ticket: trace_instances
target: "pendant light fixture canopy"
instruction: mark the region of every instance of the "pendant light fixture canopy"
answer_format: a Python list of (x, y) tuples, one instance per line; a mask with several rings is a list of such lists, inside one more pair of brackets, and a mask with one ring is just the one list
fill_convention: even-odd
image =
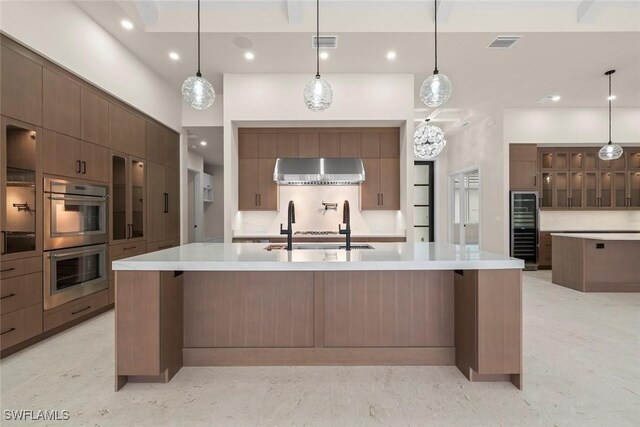
[(610, 70), (605, 72), (605, 76), (608, 76), (609, 84), (608, 108), (609, 117), (608, 115), (609, 125), (609, 140), (607, 144), (602, 147), (599, 151), (599, 158), (603, 160), (614, 160), (619, 158), (623, 155), (623, 150), (621, 146), (612, 142), (611, 133), (611, 122), (612, 124), (611, 116), (612, 102), (611, 77), (615, 70)]
[(319, 0), (316, 0), (316, 22), (317, 26), (316, 31), (316, 77), (305, 86), (303, 94), (305, 103), (308, 109), (315, 112), (323, 111), (330, 107), (333, 97), (332, 89), (329, 83), (321, 77), (319, 69), (320, 58), (319, 45)]
[(452, 84), (450, 80), (447, 76), (440, 74), (437, 65), (437, 57), (438, 53), (437, 40), (437, 0), (434, 0), (434, 20), (435, 24), (434, 29), (434, 61), (435, 65), (433, 74), (422, 83), (420, 90), (420, 98), (425, 105), (434, 108), (439, 107), (448, 101), (452, 94)]
[(425, 119), (415, 130), (413, 139), (414, 143), (414, 153), (417, 159), (431, 160), (437, 157), (443, 150), (446, 145), (446, 140), (444, 132), (437, 126), (429, 124), (429, 119)]
[(198, 0), (197, 27), (197, 66), (198, 68), (195, 76), (191, 76), (186, 79), (182, 86), (182, 95), (185, 102), (193, 108), (200, 110), (208, 109), (215, 102), (215, 91), (211, 83), (204, 78), (202, 76), (200, 69), (200, 0)]

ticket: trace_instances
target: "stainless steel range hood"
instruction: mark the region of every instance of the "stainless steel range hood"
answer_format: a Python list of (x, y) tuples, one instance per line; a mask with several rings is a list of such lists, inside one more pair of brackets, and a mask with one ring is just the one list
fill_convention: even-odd
[(360, 158), (277, 158), (274, 172), (274, 181), (280, 185), (355, 185), (361, 183), (365, 180), (365, 173), (363, 163)]

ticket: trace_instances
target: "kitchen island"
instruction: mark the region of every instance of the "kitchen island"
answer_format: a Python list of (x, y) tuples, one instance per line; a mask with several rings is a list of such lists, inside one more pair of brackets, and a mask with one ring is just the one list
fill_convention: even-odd
[(375, 243), (368, 249), (354, 249), (349, 252), (330, 245), (318, 246), (314, 249), (266, 250), (266, 244), (196, 243), (112, 262), (116, 275), (116, 390), (130, 382), (167, 382), (184, 366), (249, 365), (455, 365), (471, 381), (510, 381), (519, 388), (522, 384), (522, 299), (521, 279), (522, 261), (468, 247), (429, 243)]
[(640, 292), (640, 233), (551, 233), (552, 239), (552, 283), (583, 292)]

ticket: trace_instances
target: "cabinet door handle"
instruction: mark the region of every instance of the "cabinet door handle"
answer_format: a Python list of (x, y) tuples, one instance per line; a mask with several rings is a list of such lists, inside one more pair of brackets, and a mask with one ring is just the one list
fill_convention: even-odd
[(82, 161), (82, 174), (86, 174), (87, 169), (86, 164), (86, 162), (84, 161)]
[(380, 194), (381, 198), (381, 206), (384, 206), (384, 193), (382, 193)]
[(77, 166), (76, 173), (80, 174), (82, 170), (82, 164), (80, 160), (75, 161), (77, 162)]
[(13, 327), (11, 327), (11, 328), (4, 331), (0, 332), (0, 335), (3, 335), (13, 331), (17, 329)]
[(261, 206), (261, 195), (259, 192), (258, 197), (258, 206)]
[(0, 300), (8, 298), (15, 296), (17, 295), (14, 293), (10, 293), (10, 294), (3, 296), (0, 297)]
[(164, 199), (164, 208), (163, 213), (168, 213), (168, 193), (163, 193)]
[(538, 188), (537, 187), (537, 175), (534, 175), (534, 187)]
[(90, 304), (89, 306), (86, 307), (76, 311), (72, 312), (71, 311), (71, 315), (74, 315), (85, 311), (91, 308)]
[(258, 204), (258, 196), (257, 192), (254, 196), (254, 204), (257, 208)]
[(377, 206), (380, 206), (380, 193), (378, 193), (377, 196)]

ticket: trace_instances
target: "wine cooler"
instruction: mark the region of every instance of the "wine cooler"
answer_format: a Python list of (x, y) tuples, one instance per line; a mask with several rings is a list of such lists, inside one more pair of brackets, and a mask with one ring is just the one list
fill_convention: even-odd
[(537, 193), (533, 192), (511, 192), (510, 209), (510, 255), (515, 258), (521, 259), (525, 261), (525, 269), (530, 270), (537, 269), (538, 218), (537, 203)]

